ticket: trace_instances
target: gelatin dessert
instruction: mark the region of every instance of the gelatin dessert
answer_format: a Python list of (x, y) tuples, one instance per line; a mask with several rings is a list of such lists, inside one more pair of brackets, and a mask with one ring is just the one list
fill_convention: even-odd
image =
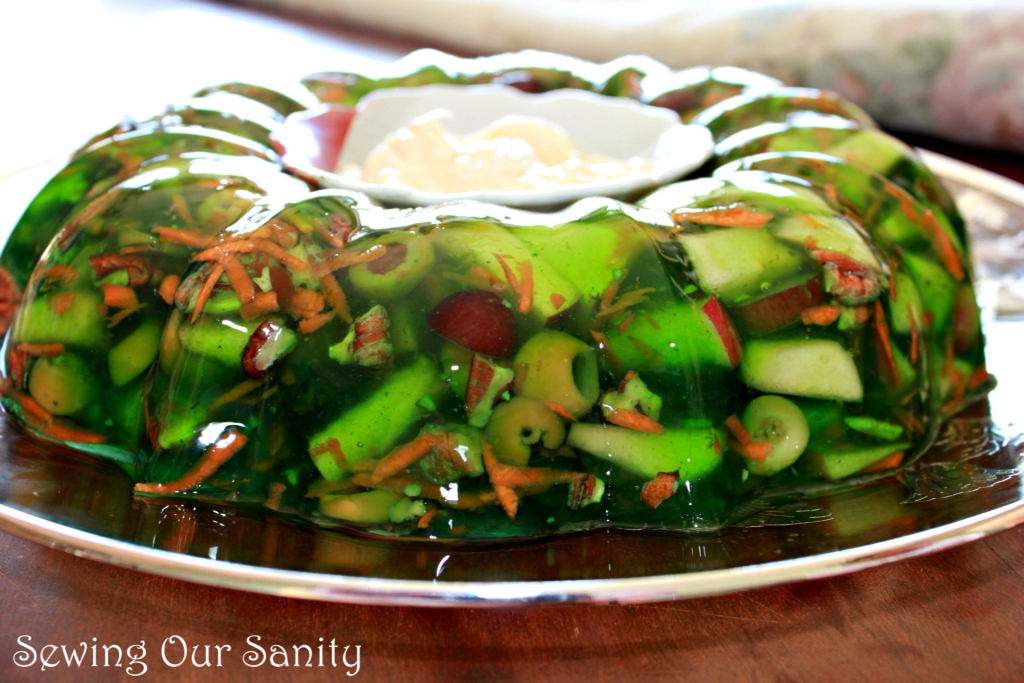
[[(908, 464), (929, 447), (942, 421), (990, 389), (963, 221), (949, 196), (909, 148), (881, 131), (858, 107), (828, 92), (783, 86), (770, 78), (734, 68), (671, 70), (639, 57), (598, 65), (537, 52), (469, 60), (427, 51), (379, 75), (333, 72), (310, 75), (290, 94), (241, 82), (215, 86), (150, 120), (121, 124), (91, 139), (31, 202), (2, 254), (7, 300), (21, 299), (3, 348), (3, 404), (31, 433), (118, 464), (135, 480), (135, 494), (228, 503), (381, 535), (463, 539), (529, 536), (597, 527), (711, 529), (736, 521), (745, 503), (766, 492), (811, 490), (882, 476)], [(712, 132), (716, 154), (696, 175), (626, 201), (592, 197), (547, 214), (468, 202), (408, 209), (382, 207), (360, 195), (315, 187), (282, 166), (273, 138), (287, 116), (323, 104), (351, 107), (373, 90), (435, 84), (506, 84), (534, 94), (568, 87), (663, 107)]]

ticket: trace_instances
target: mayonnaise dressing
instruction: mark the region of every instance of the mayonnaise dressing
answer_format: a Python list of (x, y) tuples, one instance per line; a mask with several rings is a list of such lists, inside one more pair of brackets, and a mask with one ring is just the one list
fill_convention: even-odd
[(625, 161), (577, 150), (563, 130), (541, 118), (518, 116), (504, 117), (483, 130), (467, 136), (458, 136), (444, 128), (440, 123), (451, 114), (445, 110), (435, 110), (419, 117), (386, 137), (368, 156), (362, 168), (352, 165), (337, 170), (340, 175), (370, 183), (406, 187), (423, 192), (444, 193), (496, 190), (527, 190), (604, 181), (651, 172), (651, 164), (639, 156)]

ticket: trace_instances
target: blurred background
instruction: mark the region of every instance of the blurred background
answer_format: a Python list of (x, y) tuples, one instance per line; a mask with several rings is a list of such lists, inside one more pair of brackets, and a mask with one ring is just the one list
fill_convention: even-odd
[(359, 70), (361, 60), (391, 61), (419, 47), (435, 47), (470, 56), (536, 47), (603, 62), (627, 54), (647, 54), (673, 67), (733, 64), (769, 73), (791, 84), (830, 88), (859, 103), (888, 128), (1013, 154), (1024, 152), (1024, 4), (1019, 0), (720, 0), (714, 3), (679, 0), (252, 0), (248, 3), (189, 0), (55, 0), (26, 3), (7, 0), (0, 7), (0, 176), (69, 152), (93, 134), (128, 116), (150, 116), (208, 84), (243, 79), (273, 85), (319, 70)]

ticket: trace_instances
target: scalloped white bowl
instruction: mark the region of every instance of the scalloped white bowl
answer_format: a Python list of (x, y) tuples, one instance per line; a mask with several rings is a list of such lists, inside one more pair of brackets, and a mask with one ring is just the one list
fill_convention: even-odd
[[(524, 208), (556, 207), (590, 196), (622, 197), (673, 182), (701, 166), (713, 153), (713, 139), (705, 127), (681, 124), (676, 113), (623, 98), (609, 97), (578, 90), (560, 90), (542, 94), (529, 94), (508, 86), (484, 85), (475, 86), (433, 85), (376, 91), (361, 100), (351, 121), (340, 108), (329, 106), (292, 115), (275, 137), (287, 167), (325, 187), (361, 192), (378, 201), (399, 206), (427, 206), (467, 200)], [(527, 190), (486, 190), (452, 193), (425, 192), (402, 186), (369, 183), (340, 176), (333, 172), (339, 163), (361, 165), (373, 149), (389, 134), (429, 111), (444, 108), (453, 114), (443, 124), (457, 135), (471, 134), (508, 115), (540, 117), (564, 129), (577, 149), (623, 160), (638, 156), (650, 160), (651, 172), (600, 182)], [(345, 137), (340, 150), (336, 147), (338, 138)], [(347, 134), (337, 127), (348, 126)]]

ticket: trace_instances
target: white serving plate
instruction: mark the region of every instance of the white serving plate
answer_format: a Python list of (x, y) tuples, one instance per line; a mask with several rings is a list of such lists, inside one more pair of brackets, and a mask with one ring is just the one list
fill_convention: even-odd
[[(331, 121), (325, 127), (323, 115), (338, 113), (338, 107), (325, 107), (291, 116), (277, 136), (286, 166), (326, 188), (336, 188), (364, 193), (377, 201), (398, 206), (427, 206), (466, 200), (523, 208), (553, 208), (590, 196), (623, 197), (672, 182), (701, 166), (713, 153), (713, 139), (705, 127), (681, 124), (677, 113), (624, 98), (608, 97), (578, 90), (559, 90), (541, 94), (529, 94), (509, 86), (493, 85), (464, 86), (432, 85), (419, 87), (378, 90), (366, 96), (358, 104), (339, 155), (317, 144), (317, 139), (330, 131)], [(456, 134), (467, 136), (508, 115), (540, 117), (564, 129), (577, 149), (624, 160), (637, 156), (649, 158), (653, 171), (608, 181), (532, 190), (487, 190), (451, 193), (424, 192), (405, 187), (369, 183), (340, 176), (333, 172), (339, 164), (361, 166), (372, 150), (388, 135), (425, 113), (444, 108), (453, 114), (442, 124)]]

